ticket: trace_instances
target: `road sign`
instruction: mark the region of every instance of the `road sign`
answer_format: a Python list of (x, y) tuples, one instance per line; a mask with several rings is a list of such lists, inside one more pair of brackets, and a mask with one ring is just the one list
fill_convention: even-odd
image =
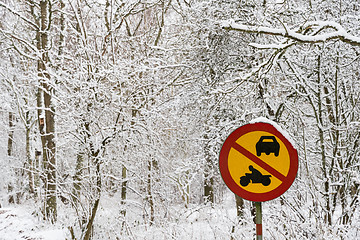
[(289, 141), (278, 128), (267, 122), (256, 122), (240, 127), (230, 134), (224, 143), (220, 152), (219, 163), (220, 171), (223, 179), (226, 184), (234, 193), (243, 198), (251, 201), (260, 202), (271, 200), (283, 194), (291, 185), (296, 177), (298, 166), (298, 158), (297, 151)]

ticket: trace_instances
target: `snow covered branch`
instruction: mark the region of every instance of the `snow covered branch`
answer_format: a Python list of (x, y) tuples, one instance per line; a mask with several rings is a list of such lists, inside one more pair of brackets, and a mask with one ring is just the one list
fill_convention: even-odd
[(23, 16), (19, 13), (7, 5), (2, 2), (0, 2), (0, 7), (2, 7), (6, 9), (13, 14), (23, 20), (35, 29), (35, 30), (39, 30), (39, 28), (36, 23), (35, 23), (27, 18)]
[[(335, 22), (331, 21), (317, 21), (309, 22), (304, 25), (298, 29), (288, 29), (285, 24), (283, 28), (275, 28), (260, 26), (254, 26), (237, 23), (233, 20), (227, 20), (222, 23), (222, 28), (228, 30), (232, 30), (250, 33), (260, 33), (268, 35), (281, 36), (299, 42), (308, 43), (312, 43), (325, 42), (330, 40), (337, 39), (352, 45), (360, 46), (360, 37), (354, 36), (350, 34), (339, 24)], [(321, 33), (325, 30), (331, 30), (324, 33)]]

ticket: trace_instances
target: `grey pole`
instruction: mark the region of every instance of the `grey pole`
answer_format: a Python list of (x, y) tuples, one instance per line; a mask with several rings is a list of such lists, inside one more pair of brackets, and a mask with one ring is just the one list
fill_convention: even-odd
[(256, 212), (256, 240), (260, 240), (264, 239), (262, 237), (262, 203), (260, 202), (255, 202)]

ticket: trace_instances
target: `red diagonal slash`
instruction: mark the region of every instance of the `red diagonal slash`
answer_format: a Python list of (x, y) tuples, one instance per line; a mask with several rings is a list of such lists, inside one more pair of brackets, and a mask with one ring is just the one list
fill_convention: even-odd
[(281, 173), (272, 167), (262, 160), (256, 156), (240, 145), (235, 142), (234, 142), (232, 146), (233, 148), (255, 163), (268, 172), (273, 176), (277, 178), (281, 181), (283, 182), (286, 181), (286, 176), (285, 176)]

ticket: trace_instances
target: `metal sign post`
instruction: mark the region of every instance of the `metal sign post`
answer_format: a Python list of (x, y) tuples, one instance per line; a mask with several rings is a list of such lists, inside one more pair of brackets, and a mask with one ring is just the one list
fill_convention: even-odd
[(264, 239), (262, 237), (262, 203), (260, 202), (255, 202), (256, 212), (256, 220), (255, 218), (256, 226), (256, 240), (260, 240)]

